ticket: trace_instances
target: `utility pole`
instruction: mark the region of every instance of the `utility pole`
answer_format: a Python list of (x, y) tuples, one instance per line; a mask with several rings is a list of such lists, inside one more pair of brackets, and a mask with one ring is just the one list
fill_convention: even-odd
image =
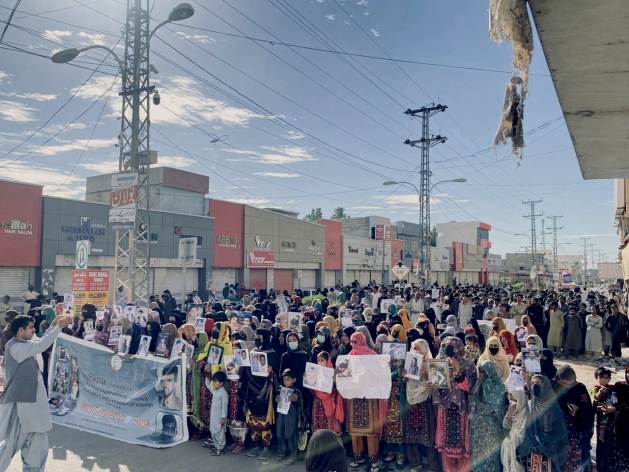
[(535, 267), (537, 258), (537, 247), (536, 222), (536, 218), (543, 216), (543, 213), (535, 214), (535, 205), (544, 201), (540, 199), (540, 200), (531, 201), (533, 200), (526, 201), (522, 201), (522, 205), (528, 205), (530, 209), (528, 214), (522, 216), (525, 218), (529, 218), (531, 227), (530, 233), (531, 243), (531, 263), (532, 269)]
[(554, 274), (558, 273), (558, 251), (557, 232), (564, 227), (557, 227), (557, 220), (564, 217), (562, 215), (554, 215), (546, 217), (552, 221), (551, 231), (552, 232), (548, 233), (553, 235), (553, 247), (552, 251), (553, 257), (553, 272)]
[(592, 273), (594, 271), (595, 267), (595, 260), (594, 253), (595, 245), (596, 244), (592, 243), (589, 245), (590, 249), (590, 257)]
[(591, 238), (582, 237), (583, 245), (583, 282), (585, 283), (587, 280), (587, 270), (588, 266), (587, 249), (587, 243)]
[(542, 246), (542, 250), (545, 258), (546, 252), (546, 241), (545, 237), (546, 233), (545, 228), (545, 218), (542, 218), (541, 221), (542, 226), (541, 230), (541, 234), (542, 240), (541, 238)]
[(420, 244), (418, 258), (419, 264), (418, 274), (424, 271), (426, 283), (430, 286), (430, 244), (431, 240), (430, 213), (430, 193), (431, 189), (430, 180), (431, 175), (430, 166), (430, 148), (439, 143), (446, 143), (447, 137), (438, 135), (434, 137), (430, 135), (429, 119), (434, 115), (446, 110), (447, 106), (433, 103), (432, 106), (428, 106), (417, 109), (407, 109), (404, 113), (412, 117), (420, 116), (422, 121), (422, 135), (420, 140), (405, 140), (404, 143), (413, 147), (420, 147), (421, 151), (420, 172), (420, 183), (419, 187), (420, 191), (420, 215), (419, 242)]
[(150, 143), (149, 138), (150, 120), (149, 116), (150, 102), (150, 95), (154, 88), (149, 83), (149, 24), (148, 1), (146, 9), (142, 9), (141, 0), (127, 0), (127, 16), (124, 34), (125, 40), (125, 52), (122, 73), (122, 106), (121, 129), (119, 137), (119, 173), (135, 174), (136, 194), (134, 209), (135, 213), (132, 225), (129, 229), (116, 230), (115, 270), (114, 274), (115, 288), (124, 287), (127, 302), (147, 305), (149, 296), (150, 241), (149, 214), (149, 199)]

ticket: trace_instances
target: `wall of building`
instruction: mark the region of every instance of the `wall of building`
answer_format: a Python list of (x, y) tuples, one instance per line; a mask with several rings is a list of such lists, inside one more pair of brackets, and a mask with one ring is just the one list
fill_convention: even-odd
[[(88, 239), (91, 243), (90, 267), (108, 270), (113, 285), (113, 272), (115, 249), (115, 231), (108, 222), (109, 205), (97, 203), (50, 197), (43, 197), (43, 221), (41, 263), (42, 270), (41, 291), (45, 294), (66, 289), (65, 282), (68, 273), (73, 270), (76, 241)], [(188, 270), (185, 289), (189, 291), (196, 289), (203, 293), (207, 290), (207, 268), (212, 266), (212, 253), (213, 219), (206, 216), (181, 215), (153, 210), (150, 214), (150, 248), (152, 272), (149, 279), (155, 284), (152, 291), (160, 290), (162, 284), (169, 279), (172, 286), (171, 291), (180, 295), (184, 288), (180, 269), (177, 262), (179, 239), (186, 237), (197, 237), (199, 242), (197, 256), (200, 261), (200, 267)], [(191, 283), (191, 279), (196, 279), (196, 283)]]
[(355, 280), (374, 280), (379, 283), (388, 283), (390, 276), (389, 276), (391, 260), (390, 256), (391, 246), (391, 242), (364, 238), (360, 238), (344, 235), (343, 240), (343, 260), (344, 268), (343, 283), (350, 283)]

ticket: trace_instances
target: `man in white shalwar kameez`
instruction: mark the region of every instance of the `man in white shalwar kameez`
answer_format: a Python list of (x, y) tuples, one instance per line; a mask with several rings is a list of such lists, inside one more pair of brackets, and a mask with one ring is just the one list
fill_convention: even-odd
[(48, 404), (48, 399), (41, 373), (41, 367), (35, 357), (47, 350), (54, 342), (63, 327), (69, 326), (73, 316), (69, 315), (55, 319), (43, 337), (34, 339), (34, 318), (20, 314), (11, 323), (11, 330), (14, 336), (6, 345), (5, 356), (6, 383), (4, 392), (0, 398), (0, 471), (6, 470), (17, 452), (21, 451), (24, 472), (37, 472), (45, 470), (49, 447), (47, 434), (52, 428)]

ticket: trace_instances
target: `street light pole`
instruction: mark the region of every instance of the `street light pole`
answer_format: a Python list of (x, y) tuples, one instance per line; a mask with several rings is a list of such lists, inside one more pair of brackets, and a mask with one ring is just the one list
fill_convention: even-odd
[[(407, 185), (413, 188), (416, 192), (418, 196), (419, 208), (418, 238), (418, 282), (419, 280), (419, 265), (421, 261), (422, 251), (422, 245), (423, 241), (422, 236), (422, 195), (420, 189), (413, 183), (406, 181), (396, 181), (390, 180), (382, 183), (386, 186), (393, 185)], [(433, 184), (429, 190), (429, 194), (438, 185), (444, 183), (464, 183), (468, 180), (465, 178), (455, 178), (453, 179), (448, 179), (439, 181)], [(428, 261), (428, 270), (427, 274), (429, 275), (430, 271), (430, 264)], [(428, 257), (430, 257), (430, 249), (428, 249)], [(428, 241), (428, 246), (430, 246), (430, 238)]]
[[(150, 96), (156, 87), (150, 85), (149, 76), (150, 69), (149, 52), (150, 39), (160, 27), (171, 22), (184, 20), (195, 14), (191, 4), (183, 3), (174, 8), (167, 19), (150, 32), (149, 0), (146, 0), (146, 8), (142, 8), (142, 0), (127, 0), (126, 24), (124, 29), (125, 51), (123, 62), (110, 48), (98, 45), (86, 47), (80, 50), (73, 48), (58, 52), (51, 59), (57, 63), (69, 62), (86, 50), (97, 48), (106, 49), (117, 60), (122, 76), (122, 106), (121, 129), (118, 139), (120, 151), (119, 158), (119, 173), (133, 178), (127, 180), (134, 189), (135, 198), (133, 213), (128, 215), (123, 219), (109, 219), (125, 224), (116, 230), (116, 242), (113, 292), (117, 293), (119, 287), (123, 288), (126, 294), (126, 301), (147, 306), (150, 292), (149, 281), (150, 263), (149, 180), (151, 157), (149, 136), (150, 124)], [(154, 98), (155, 104), (160, 103), (156, 92)]]

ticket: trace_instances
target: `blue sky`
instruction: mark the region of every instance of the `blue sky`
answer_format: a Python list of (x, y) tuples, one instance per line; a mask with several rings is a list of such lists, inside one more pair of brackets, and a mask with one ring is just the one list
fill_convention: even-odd
[[(496, 129), (508, 73), (462, 69), (458, 67), (511, 71), (511, 45), (490, 42), (487, 32), (487, 3), (458, 0), (217, 0), (193, 3), (197, 13), (184, 24), (164, 26), (152, 41), (153, 83), (159, 88), (162, 106), (152, 107), (152, 148), (159, 152), (161, 164), (210, 175), (210, 196), (265, 206), (280, 206), (305, 213), (319, 206), (328, 217), (336, 206), (343, 206), (351, 216), (381, 215), (416, 222), (418, 197), (408, 187), (382, 187), (383, 180), (417, 180), (418, 151), (402, 144), (403, 139), (420, 137), (420, 123), (405, 116), (402, 111), (439, 101), (450, 108), (432, 120), (432, 133), (448, 136), (448, 142), (431, 149), (433, 182), (464, 176), (468, 183), (442, 184), (434, 190), (432, 222), (478, 219), (493, 225), (491, 236), (496, 253), (518, 251), (529, 242), (526, 237), (512, 235), (529, 231), (522, 200), (544, 199), (539, 208), (546, 214), (563, 215), (560, 252), (582, 254), (581, 236), (592, 236), (592, 242), (612, 259), (616, 257), (611, 180), (583, 181), (537, 36), (525, 112), (526, 148), (521, 162), (505, 148), (489, 149)], [(87, 81), (92, 71), (53, 63), (41, 57), (0, 48), (0, 157), (8, 152), (38, 128), (73, 95), (73, 99), (29, 141), (0, 160), (1, 177), (43, 184), (47, 194), (83, 198), (85, 176), (117, 170), (120, 102), (112, 57)], [(23, 0), (4, 42), (43, 55), (68, 47), (102, 44), (113, 47), (119, 39), (125, 9), (123, 0)], [(334, 49), (453, 66), (439, 67), (351, 57), (236, 38), (222, 33), (236, 34), (313, 47)], [(104, 51), (93, 50), (77, 58), (77, 64), (92, 70), (103, 60)], [(177, 1), (156, 0), (151, 17), (161, 21)], [(6, 20), (14, 0), (0, 0), (0, 19)], [(211, 136), (222, 138), (213, 144)]]

